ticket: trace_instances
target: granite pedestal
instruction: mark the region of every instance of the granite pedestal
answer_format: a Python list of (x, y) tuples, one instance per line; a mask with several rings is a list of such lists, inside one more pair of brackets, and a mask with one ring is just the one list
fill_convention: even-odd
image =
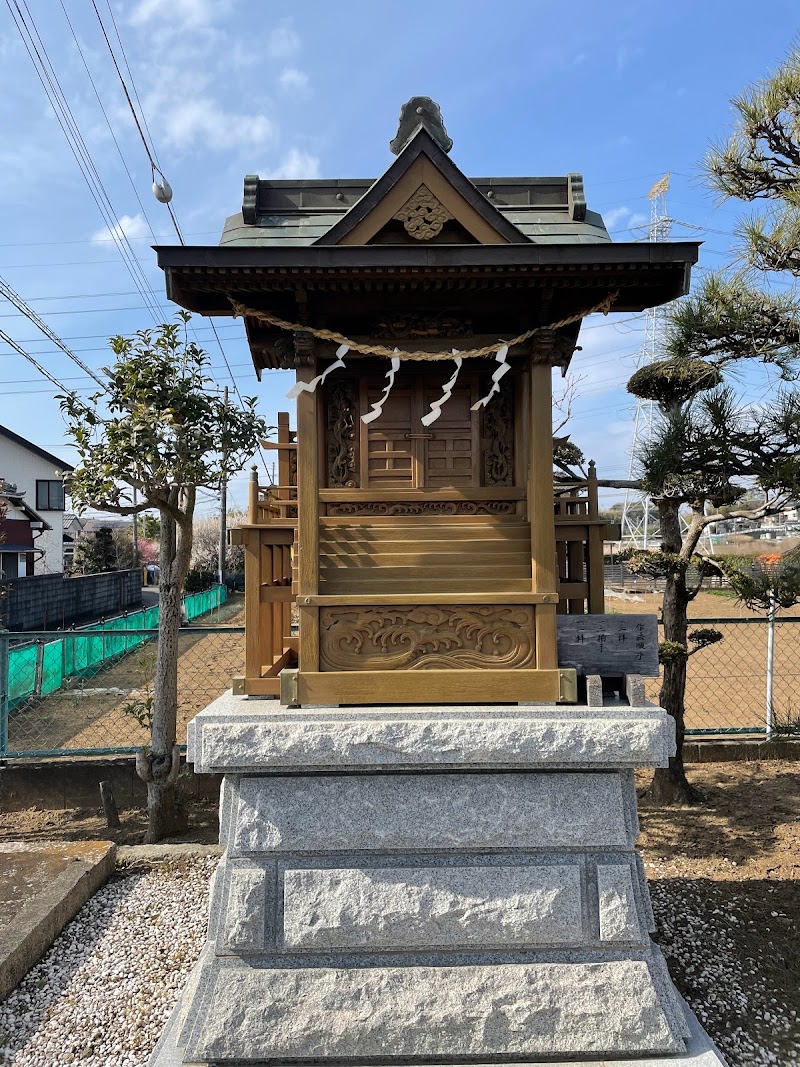
[(189, 727), (189, 757), (198, 772), (222, 771), (221, 838), (227, 850), (213, 880), (208, 942), (151, 1062), (156, 1067), (181, 1064), (421, 1064), (523, 1062), (718, 1067), (723, 1061), (673, 988), (662, 956), (649, 937), (653, 922), (646, 881), (633, 845), (638, 833), (633, 768), (663, 765), (674, 748), (672, 720), (659, 708), (551, 706), (339, 708), (288, 709), (270, 702), (227, 695), (205, 709)]

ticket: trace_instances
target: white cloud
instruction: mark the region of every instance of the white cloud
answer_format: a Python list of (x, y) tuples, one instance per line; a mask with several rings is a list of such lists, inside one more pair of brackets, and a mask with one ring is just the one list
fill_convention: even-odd
[[(612, 209), (603, 214), (604, 222), (608, 231), (621, 230), (629, 232), (645, 224), (649, 220), (645, 214), (633, 212), (631, 208), (623, 205)], [(637, 234), (632, 234), (631, 239), (635, 238)]]
[(267, 40), (267, 53), (272, 58), (285, 58), (296, 53), (300, 48), (300, 37), (293, 28), (291, 19), (285, 19), (270, 31)]
[(618, 227), (620, 223), (624, 221), (629, 216), (631, 212), (629, 208), (625, 206), (620, 206), (605, 213), (603, 217), (607, 229), (610, 231)]
[(319, 160), (316, 156), (295, 148), (290, 148), (277, 167), (271, 170), (266, 170), (265, 177), (272, 179), (312, 179), (320, 177)]
[[(241, 146), (250, 147), (262, 146), (273, 138), (275, 131), (274, 123), (264, 114), (239, 114), (225, 110), (218, 102), (209, 97), (196, 96), (163, 109), (161, 125), (166, 142), (177, 149), (186, 149), (198, 144), (210, 150), (227, 150)], [(145, 104), (149, 113), (156, 113), (155, 109)]]
[(139, 0), (130, 13), (129, 22), (135, 26), (144, 26), (154, 22), (160, 23), (164, 28), (171, 26), (173, 30), (195, 29), (208, 26), (222, 15), (228, 12), (230, 5), (222, 0), (171, 0), (167, 3), (162, 0)]
[(92, 234), (91, 239), (92, 243), (102, 243), (110, 241), (114, 238), (120, 240), (123, 236), (130, 240), (146, 237), (149, 233), (149, 226), (141, 213), (134, 216), (122, 215), (113, 228), (104, 227)]
[(304, 95), (308, 93), (309, 89), (309, 78), (306, 73), (296, 68), (289, 67), (284, 69), (279, 76), (279, 85), (284, 92)]

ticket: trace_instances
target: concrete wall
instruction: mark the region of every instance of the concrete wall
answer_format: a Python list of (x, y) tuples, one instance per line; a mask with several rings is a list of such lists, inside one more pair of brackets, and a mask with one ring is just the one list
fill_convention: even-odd
[(60, 574), (34, 576), (9, 580), (2, 583), (6, 594), (0, 602), (0, 622), (3, 628), (13, 631), (52, 630), (75, 623), (111, 617), (125, 610), (141, 607), (142, 572), (138, 569), (67, 578)]

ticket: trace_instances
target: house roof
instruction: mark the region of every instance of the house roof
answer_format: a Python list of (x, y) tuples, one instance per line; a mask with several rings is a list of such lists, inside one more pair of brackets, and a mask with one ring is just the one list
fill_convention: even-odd
[(70, 464), (62, 460), (7, 428), (7, 427), (0, 425), (0, 436), (12, 441), (45, 460), (54, 464), (56, 469), (66, 471), (71, 471), (75, 468)]
[(42, 528), (51, 531), (53, 527), (33, 508), (24, 500), (24, 492), (20, 492), (14, 487), (10, 486), (0, 478), (0, 499), (5, 498), (16, 508), (23, 512), (26, 519), (31, 522), (40, 522), (43, 524)]

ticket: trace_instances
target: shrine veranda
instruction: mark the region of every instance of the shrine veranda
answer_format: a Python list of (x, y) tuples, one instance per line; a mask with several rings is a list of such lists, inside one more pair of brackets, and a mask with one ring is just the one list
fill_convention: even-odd
[(598, 311), (640, 311), (687, 293), (697, 243), (612, 243), (600, 216), (587, 208), (581, 176), (468, 179), (453, 162), (438, 104), (417, 96), (402, 108), (392, 164), (378, 180), (245, 181), (242, 213), (227, 220), (219, 246), (157, 249), (170, 298), (194, 313), (243, 317), (256, 371), (296, 369), (297, 427), (279, 415), (276, 487), (251, 482), (248, 520), (238, 532), (246, 558), (246, 662), (244, 674), (190, 725), (188, 757), (198, 773), (222, 772), (221, 838), (227, 849), (214, 879), (207, 945), (153, 1057), (152, 1064), (421, 1064), (512, 1062), (713, 1066), (724, 1062), (675, 990), (656, 944), (647, 884), (634, 846), (638, 831), (633, 769), (665, 765), (675, 748), (673, 720), (643, 699), (642, 676), (658, 673), (655, 617), (603, 615), (602, 521), (597, 512), (597, 472), (553, 459), (551, 378), (571, 363), (583, 318)]

